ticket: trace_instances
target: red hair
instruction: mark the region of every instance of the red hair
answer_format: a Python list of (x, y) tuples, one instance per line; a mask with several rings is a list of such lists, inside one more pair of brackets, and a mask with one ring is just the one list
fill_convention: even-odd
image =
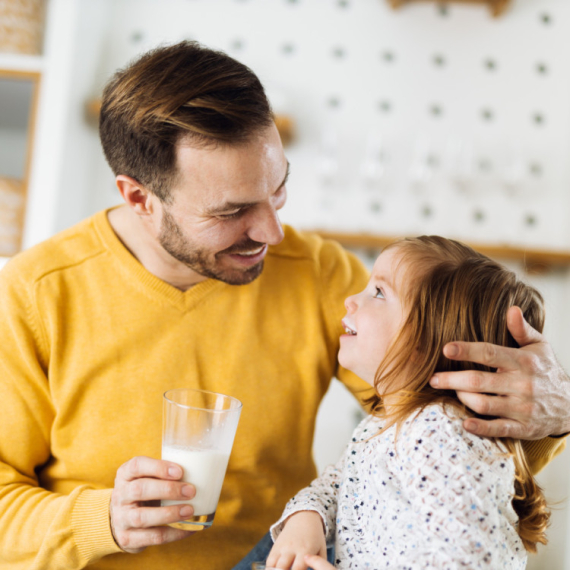
[[(399, 333), (390, 346), (376, 374), (375, 383), (376, 392), (390, 397), (390, 411), (384, 408), (381, 395), (375, 395), (369, 401), (375, 414), (384, 414), (388, 420), (384, 429), (394, 424), (398, 425), (411, 414), (434, 402), (461, 408), (468, 415), (475, 415), (459, 401), (454, 391), (435, 390), (428, 382), (435, 373), (470, 369), (495, 371), (483, 365), (449, 360), (443, 354), (443, 346), (452, 341), (485, 342), (508, 347), (519, 347), (507, 328), (506, 314), (509, 307), (518, 306), (529, 324), (541, 333), (544, 325), (544, 309), (542, 297), (538, 291), (517, 279), (513, 272), (463, 244), (437, 236), (423, 236), (394, 242), (387, 248), (397, 248), (399, 255), (398, 271), (402, 271), (400, 296), (408, 314)], [(537, 541), (546, 545), (545, 531), (550, 517), (543, 494), (530, 472), (520, 441), (503, 437), (502, 442), (513, 457), (516, 477), (513, 506), (519, 517), (518, 533), (526, 549), (535, 553)]]

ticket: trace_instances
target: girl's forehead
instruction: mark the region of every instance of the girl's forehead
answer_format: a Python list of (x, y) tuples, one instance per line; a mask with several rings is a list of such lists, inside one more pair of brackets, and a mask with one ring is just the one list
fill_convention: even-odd
[(382, 251), (376, 260), (373, 267), (373, 274), (377, 273), (394, 278), (401, 268), (402, 255), (398, 247), (391, 247), (383, 251)]
[(399, 293), (404, 293), (403, 289), (406, 282), (406, 270), (408, 263), (405, 259), (402, 249), (397, 246), (393, 246), (381, 252), (374, 264), (372, 271), (372, 278), (379, 278), (387, 282), (393, 290)]

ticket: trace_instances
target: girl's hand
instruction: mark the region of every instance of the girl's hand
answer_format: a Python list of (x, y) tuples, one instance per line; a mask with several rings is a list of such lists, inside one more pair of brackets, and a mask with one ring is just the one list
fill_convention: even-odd
[(265, 563), (268, 568), (275, 568), (281, 570), (307, 570), (308, 566), (304, 559), (305, 555), (317, 555), (317, 560), (323, 560), (319, 556), (326, 557), (326, 546), (325, 535), (322, 518), (316, 511), (301, 511), (292, 515), (286, 520), (285, 525), (277, 539)]
[(318, 556), (311, 555), (307, 555), (305, 558), (305, 563), (310, 566), (314, 570), (330, 570), (330, 569), (334, 570), (334, 566), (332, 565), (324, 559)]

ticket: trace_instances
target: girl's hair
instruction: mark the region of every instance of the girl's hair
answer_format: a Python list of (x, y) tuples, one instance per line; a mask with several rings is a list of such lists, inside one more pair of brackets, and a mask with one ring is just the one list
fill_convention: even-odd
[[(389, 415), (384, 409), (381, 396), (373, 396), (369, 402), (376, 414), (385, 412), (387, 416), (386, 427), (400, 423), (411, 414), (434, 402), (453, 405), (473, 415), (458, 399), (454, 391), (435, 390), (428, 382), (436, 372), (471, 370), (495, 371), (485, 365), (449, 360), (442, 353), (446, 343), (454, 341), (483, 342), (515, 348), (519, 346), (507, 329), (506, 314), (509, 307), (518, 306), (529, 324), (541, 333), (544, 325), (544, 311), (542, 295), (532, 287), (518, 280), (513, 272), (463, 244), (437, 236), (423, 236), (418, 238), (399, 240), (386, 248), (397, 248), (399, 254), (400, 288), (398, 292), (408, 315), (399, 333), (390, 346), (376, 374), (375, 385), (385, 395), (398, 393), (397, 403), (390, 407)], [(513, 457), (515, 466), (515, 494), (512, 504), (519, 517), (518, 533), (526, 549), (535, 553), (537, 541), (546, 544), (545, 531), (550, 517), (542, 491), (532, 477), (520, 441), (506, 438), (500, 439)], [(396, 388), (402, 377), (406, 378), (405, 389)]]

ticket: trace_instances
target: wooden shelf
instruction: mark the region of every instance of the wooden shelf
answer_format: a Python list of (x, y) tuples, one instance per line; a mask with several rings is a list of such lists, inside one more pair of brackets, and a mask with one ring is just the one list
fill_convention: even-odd
[(3, 72), (10, 72), (16, 75), (21, 73), (23, 74), (38, 73), (36, 74), (42, 73), (44, 61), (42, 56), (36, 56), (4, 53), (0, 53), (0, 70)]
[[(525, 270), (529, 273), (544, 273), (556, 268), (567, 269), (570, 265), (570, 251), (564, 251), (536, 249), (516, 246), (487, 244), (468, 243), (473, 249), (496, 260), (515, 261), (524, 265)], [(346, 247), (359, 248), (374, 250), (380, 249), (399, 238), (399, 236), (385, 236), (357, 233), (333, 232), (329, 231), (313, 230), (324, 238), (337, 241)]]
[[(502, 15), (507, 9), (511, 3), (511, 0), (447, 0), (452, 2), (476, 4), (487, 4), (492, 14), (495, 17)], [(408, 3), (410, 3), (419, 0), (387, 0), (390, 5), (393, 9), (397, 9)]]

